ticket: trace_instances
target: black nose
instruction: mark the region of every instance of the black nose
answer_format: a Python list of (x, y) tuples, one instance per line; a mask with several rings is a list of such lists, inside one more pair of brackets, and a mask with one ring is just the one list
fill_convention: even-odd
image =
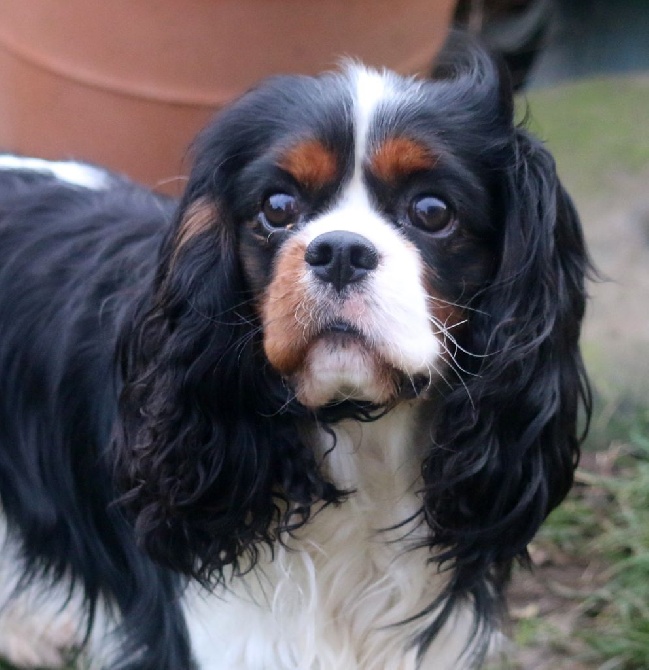
[(356, 233), (345, 231), (331, 231), (315, 238), (308, 246), (305, 253), (305, 260), (311, 267), (313, 272), (321, 281), (332, 284), (339, 292), (348, 284), (360, 280), (377, 267), (379, 258), (377, 249), (368, 239)]

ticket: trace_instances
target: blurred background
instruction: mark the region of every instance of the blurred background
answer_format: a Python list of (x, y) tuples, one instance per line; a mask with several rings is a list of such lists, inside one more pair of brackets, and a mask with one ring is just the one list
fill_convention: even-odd
[(273, 72), (314, 72), (334, 66), (342, 54), (358, 57), (372, 64), (425, 75), (453, 22), (478, 35), (508, 62), (516, 88), (519, 112), (555, 154), (561, 178), (576, 201), (600, 280), (593, 283), (582, 345), (596, 393), (595, 416), (571, 499), (552, 515), (530, 549), (536, 565), (533, 575), (516, 573), (511, 592), (510, 651), (494, 668), (532, 670), (649, 670), (649, 4), (648, 0), (273, 0), (4, 0), (0, 6), (0, 149), (49, 158), (78, 158), (110, 166), (169, 194), (182, 190), (187, 144), (214, 111), (262, 77)]

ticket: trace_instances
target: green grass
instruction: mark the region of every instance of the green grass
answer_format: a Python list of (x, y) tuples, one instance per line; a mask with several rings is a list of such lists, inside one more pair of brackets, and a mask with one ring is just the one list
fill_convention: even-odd
[[(599, 483), (609, 494), (611, 502), (610, 523), (600, 526), (601, 534), (590, 543), (594, 550), (600, 552), (611, 563), (609, 584), (593, 596), (603, 603), (602, 612), (596, 618), (594, 631), (586, 633), (587, 640), (596, 654), (606, 660), (617, 660), (619, 669), (649, 669), (649, 427), (642, 430), (638, 429), (632, 437), (631, 445), (632, 455), (621, 460), (620, 476), (603, 480)], [(649, 426), (649, 411), (646, 422)]]
[[(578, 478), (581, 484), (574, 495), (551, 515), (540, 536), (539, 543), (549, 543), (567, 555), (582, 559), (586, 556), (593, 562), (602, 566), (598, 581), (603, 584), (584, 597), (580, 605), (582, 614), (576, 635), (586, 644), (584, 659), (593, 663), (593, 667), (620, 670), (647, 670), (649, 666), (649, 411), (645, 411), (637, 421), (626, 444), (613, 444), (609, 453), (611, 474), (601, 475), (582, 472)], [(524, 638), (531, 623), (526, 621), (521, 634)]]

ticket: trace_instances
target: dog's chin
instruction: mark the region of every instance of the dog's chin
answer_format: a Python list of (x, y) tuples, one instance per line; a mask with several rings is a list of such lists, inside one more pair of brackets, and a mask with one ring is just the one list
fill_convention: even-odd
[(395, 399), (400, 390), (400, 375), (396, 369), (385, 361), (363, 337), (352, 331), (334, 330), (319, 335), (309, 346), (302, 363), (291, 379), (298, 401), (309, 408), (318, 408), (335, 403), (350, 401), (366, 402), (375, 405), (384, 405)]

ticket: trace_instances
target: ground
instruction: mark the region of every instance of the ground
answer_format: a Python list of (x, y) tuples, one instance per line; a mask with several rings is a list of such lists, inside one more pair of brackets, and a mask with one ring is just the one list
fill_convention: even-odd
[[(594, 556), (578, 552), (565, 552), (550, 540), (542, 537), (529, 547), (534, 566), (532, 572), (518, 568), (509, 591), (510, 622), (508, 628), (511, 645), (502, 664), (497, 664), (498, 670), (600, 670), (601, 664), (596, 660), (586, 660), (590, 655), (587, 643), (574, 633), (585, 625), (589, 614), (590, 600), (594, 593), (606, 584), (608, 565), (599, 555)], [(589, 453), (583, 460), (581, 474), (599, 470), (594, 453)]]

